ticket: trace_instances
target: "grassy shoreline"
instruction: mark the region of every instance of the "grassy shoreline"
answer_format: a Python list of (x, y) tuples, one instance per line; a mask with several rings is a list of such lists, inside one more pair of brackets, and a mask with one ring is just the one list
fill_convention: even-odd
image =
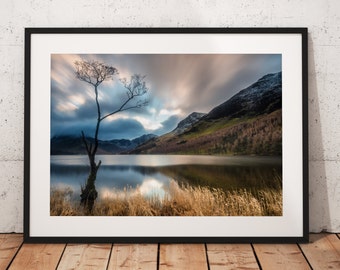
[(147, 197), (143, 196), (139, 189), (134, 190), (130, 189), (114, 193), (111, 197), (97, 199), (94, 206), (93, 213), (86, 213), (83, 207), (81, 207), (79, 201), (72, 201), (72, 191), (69, 189), (52, 189), (51, 193), (50, 216), (84, 216), (88, 215), (99, 216), (282, 216), (282, 190), (268, 189), (262, 189), (252, 192), (242, 189), (229, 192), (225, 192), (221, 189), (196, 186), (191, 186), (184, 184), (178, 185), (176, 181), (171, 180), (168, 192), (163, 198), (156, 196)]

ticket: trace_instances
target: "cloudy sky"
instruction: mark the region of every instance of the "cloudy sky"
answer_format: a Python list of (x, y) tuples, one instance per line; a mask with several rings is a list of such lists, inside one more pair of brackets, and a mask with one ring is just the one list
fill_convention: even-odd
[[(51, 136), (66, 134), (80, 135), (83, 130), (87, 136), (93, 136), (96, 123), (97, 114), (94, 91), (91, 85), (76, 78), (75, 71), (75, 61), (83, 60), (90, 61), (95, 60), (117, 68), (119, 73), (114, 78), (104, 82), (99, 87), (99, 101), (102, 111), (102, 116), (116, 110), (126, 99), (126, 90), (119, 79), (125, 78), (129, 79), (131, 75), (136, 74), (146, 75), (145, 79), (149, 92), (139, 100), (148, 100), (148, 106), (118, 113), (102, 121), (99, 135), (99, 139), (132, 139), (150, 133), (161, 135), (174, 129), (178, 122), (193, 112), (208, 112), (216, 106), (222, 103), (241, 90), (250, 85), (266, 74), (281, 71), (281, 55), (269, 54), (247, 54), (242, 55), (236, 54), (127, 54), (123, 55), (111, 54), (93, 54), (89, 55), (53, 54), (51, 58)], [(134, 99), (130, 105), (134, 104)]]

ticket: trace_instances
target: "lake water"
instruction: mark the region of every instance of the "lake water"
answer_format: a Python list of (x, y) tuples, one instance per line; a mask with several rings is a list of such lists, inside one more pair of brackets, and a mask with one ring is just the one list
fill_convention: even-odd
[[(96, 187), (100, 197), (110, 196), (113, 192), (122, 191), (127, 187), (132, 190), (138, 187), (141, 193), (145, 196), (151, 196), (156, 194), (161, 197), (165, 194), (169, 184), (172, 179), (178, 182), (183, 182), (192, 185), (208, 186), (217, 188), (221, 188), (226, 191), (240, 188), (249, 190), (253, 189), (268, 188), (277, 188), (281, 186), (282, 166), (282, 162), (280, 157), (253, 157), (243, 156), (231, 157), (229, 156), (191, 155), (97, 155), (96, 160), (101, 160), (102, 164), (98, 171), (96, 183)], [(58, 155), (56, 156), (51, 156), (51, 186), (59, 188), (68, 187), (74, 191), (75, 196), (79, 196), (80, 190), (80, 186), (85, 184), (89, 171), (88, 157), (84, 155), (76, 155), (68, 156)]]

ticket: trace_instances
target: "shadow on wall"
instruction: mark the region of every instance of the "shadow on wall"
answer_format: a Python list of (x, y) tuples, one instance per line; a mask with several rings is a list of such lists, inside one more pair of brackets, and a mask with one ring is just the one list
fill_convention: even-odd
[(309, 64), (308, 66), (309, 70), (308, 75), (309, 79), (308, 81), (309, 87), (308, 91), (309, 121), (309, 198), (309, 210), (310, 232), (319, 232), (325, 230), (329, 230), (331, 227), (330, 208), (329, 201), (329, 193), (327, 183), (326, 169), (322, 131), (320, 112), (320, 104), (319, 95), (324, 89), (320, 88), (321, 84), (317, 81), (323, 78), (324, 74), (320, 73), (315, 69), (314, 47), (310, 32), (309, 34), (308, 41), (308, 60)]

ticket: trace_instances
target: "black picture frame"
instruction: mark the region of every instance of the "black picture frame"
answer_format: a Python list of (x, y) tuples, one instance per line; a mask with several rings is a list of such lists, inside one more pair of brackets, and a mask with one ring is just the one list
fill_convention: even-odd
[[(31, 243), (81, 243), (86, 242), (105, 243), (110, 242), (131, 243), (287, 243), (308, 242), (309, 227), (308, 192), (308, 85), (307, 28), (25, 28), (25, 80), (24, 153), (24, 241)], [(64, 226), (70, 226), (75, 222), (87, 223), (80, 217), (72, 217), (72, 222), (64, 225), (62, 220), (68, 217), (50, 217), (46, 211), (49, 207), (36, 200), (40, 192), (47, 191), (39, 185), (45, 181), (37, 171), (37, 167), (49, 172), (49, 161), (45, 158), (38, 157), (37, 148), (50, 148), (49, 141), (40, 134), (41, 130), (50, 133), (49, 124), (43, 119), (50, 119), (49, 112), (47, 118), (37, 119), (37, 115), (43, 115), (39, 108), (40, 104), (49, 103), (48, 96), (40, 93), (51, 91), (45, 87), (46, 83), (37, 82), (36, 69), (41, 63), (49, 63), (49, 53), (60, 53), (60, 47), (55, 48), (53, 44), (59, 44), (73, 37), (81, 37), (86, 38), (93, 35), (113, 38), (127, 36), (142, 40), (146, 37), (151, 37), (155, 43), (165, 37), (178, 38), (184, 43), (194, 36), (199, 39), (204, 37), (204, 41), (208, 41), (210, 47), (214, 47), (216, 40), (208, 38), (218, 36), (231, 38), (235, 37), (254, 42), (254, 53), (261, 53), (262, 39), (273, 43), (272, 51), (282, 53), (283, 65), (289, 60), (287, 66), (283, 66), (283, 72), (294, 65), (295, 71), (295, 76), (286, 76), (283, 81), (282, 92), (289, 91), (285, 84), (296, 87), (298, 93), (291, 93), (298, 96), (298, 101), (291, 107), (285, 106), (285, 98), (283, 99), (284, 117), (291, 122), (297, 132), (291, 130), (284, 126), (284, 136), (289, 133), (289, 137), (283, 137), (283, 146), (293, 143), (285, 153), (284, 160), (295, 159), (298, 164), (283, 170), (294, 176), (298, 187), (294, 198), (284, 196), (283, 207), (283, 216), (297, 203), (298, 210), (282, 223), (282, 227), (294, 227), (292, 233), (278, 229), (278, 234), (268, 234), (264, 231), (254, 234), (250, 234), (244, 229), (241, 234), (236, 233), (216, 235), (211, 233), (215, 228), (207, 228), (194, 235), (178, 235), (174, 232), (170, 235), (154, 234), (139, 234), (135, 232), (130, 235), (120, 235), (119, 231), (109, 234), (96, 231), (92, 226), (96, 224), (97, 217), (91, 217), (88, 230), (77, 235), (74, 232), (77, 228), (68, 233), (57, 231)], [(239, 227), (258, 226), (256, 222), (237, 217)], [(71, 43), (63, 48), (70, 53), (74, 53), (74, 47), (82, 47), (84, 43), (74, 44), (74, 38)], [(45, 74), (39, 75), (50, 85), (49, 69)], [(120, 224), (140, 221), (127, 219)], [(251, 44), (246, 46), (244, 53), (249, 53)], [(56, 224), (54, 228), (48, 230), (48, 224)], [(100, 48), (94, 53), (108, 52)], [(114, 226), (116, 221), (109, 221), (109, 226)], [(271, 226), (273, 219), (268, 219), (267, 224)], [(288, 48), (286, 52), (280, 52), (281, 48)], [(93, 50), (92, 44), (86, 52)], [(45, 225), (44, 218), (49, 220)], [(286, 99), (291, 98), (289, 93)], [(104, 217), (101, 222), (106, 222)], [(233, 53), (234, 46), (230, 53)], [(84, 50), (80, 49), (79, 54)], [(237, 53), (242, 53), (242, 49)]]

